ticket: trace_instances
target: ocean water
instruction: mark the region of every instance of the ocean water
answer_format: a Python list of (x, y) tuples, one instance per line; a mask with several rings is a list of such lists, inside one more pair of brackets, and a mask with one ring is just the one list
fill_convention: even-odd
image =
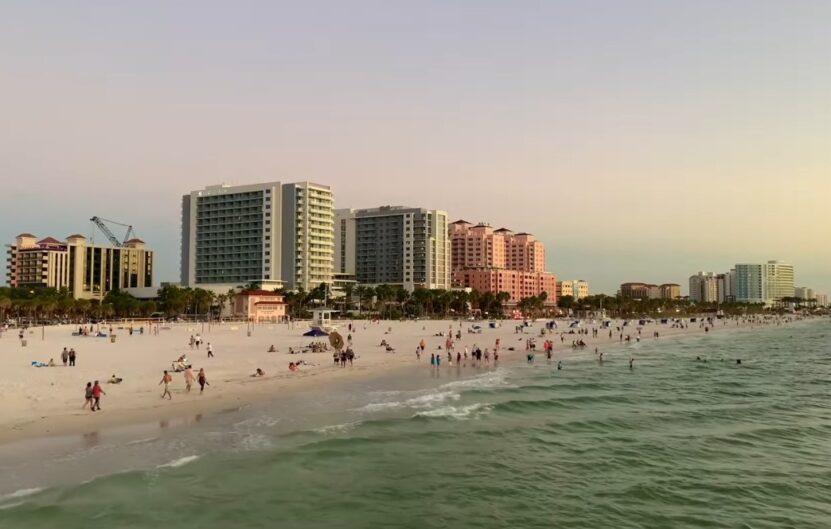
[[(37, 462), (3, 462), (1, 482), (18, 488), (0, 497), (0, 528), (201, 528), (506, 528), (831, 528), (831, 320), (794, 323), (786, 326), (644, 342), (608, 348), (602, 365), (591, 351), (563, 359), (563, 371), (538, 356), (533, 365), (520, 363), (478, 370), (445, 368), (437, 375), (426, 368), (399, 381), (350, 388), (342, 393), (308, 395), (304, 399), (239, 411), (128, 442), (111, 438), (74, 449), (74, 455)], [(628, 357), (635, 357), (634, 369), (628, 369)], [(26, 482), (33, 475), (46, 483)]]

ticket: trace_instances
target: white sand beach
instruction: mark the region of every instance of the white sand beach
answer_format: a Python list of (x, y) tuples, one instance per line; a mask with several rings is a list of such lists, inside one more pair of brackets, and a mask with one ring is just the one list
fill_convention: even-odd
[[(456, 351), (477, 346), (493, 350), (497, 339), (501, 340), (500, 363), (525, 360), (525, 340), (536, 337), (538, 355), (542, 355), (542, 340), (553, 339), (556, 354), (572, 353), (572, 340), (583, 339), (588, 345), (577, 353), (593, 355), (595, 349), (619, 342), (618, 322), (612, 322), (612, 339), (599, 322), (582, 322), (589, 335), (568, 335), (568, 320), (560, 320), (553, 334), (539, 337), (545, 322), (535, 322), (520, 335), (514, 328), (523, 322), (506, 320), (497, 328), (489, 328), (488, 322), (430, 321), (384, 321), (372, 323), (358, 320), (352, 322), (353, 348), (357, 356), (353, 366), (335, 367), (331, 352), (289, 355), (289, 348), (302, 349), (313, 341), (328, 339), (301, 336), (308, 328), (307, 322), (295, 322), (293, 326), (268, 324), (254, 326), (249, 338), (245, 323), (203, 324), (163, 324), (157, 334), (148, 328), (140, 335), (137, 323), (132, 337), (123, 324), (114, 324), (115, 344), (108, 338), (73, 336), (78, 326), (61, 326), (27, 330), (27, 347), (22, 346), (14, 329), (0, 336), (0, 356), (3, 366), (0, 376), (0, 442), (52, 435), (78, 433), (108, 427), (177, 418), (190, 415), (216, 412), (312, 387), (319, 388), (346, 378), (381, 376), (397, 368), (430, 369), (430, 352), (441, 352), (444, 356), (446, 338), (436, 334), (462, 330), (461, 340), (456, 341)], [(161, 400), (160, 377), (181, 354), (186, 354), (195, 374), (204, 367), (210, 384), (202, 395), (197, 385), (187, 394), (182, 373), (173, 373), (172, 400)], [(643, 328), (641, 340), (653, 340), (652, 332), (659, 331), (662, 339), (672, 336), (706, 332), (697, 322), (684, 329), (654, 323)], [(102, 397), (100, 413), (83, 409), (85, 383), (99, 380), (106, 394)], [(77, 366), (63, 367), (60, 354), (64, 347), (77, 350)], [(738, 328), (734, 320), (718, 322), (710, 331), (717, 332)], [(190, 336), (200, 334), (204, 342), (199, 350), (189, 347)], [(636, 320), (622, 330), (635, 341), (638, 333)], [(313, 365), (302, 365), (297, 373), (289, 371), (288, 364), (299, 359)], [(418, 361), (414, 352), (422, 338), (426, 343), (425, 353)], [(57, 367), (32, 367), (32, 361), (48, 363), (53, 358)], [(342, 321), (339, 331), (346, 339), (350, 322)], [(391, 353), (378, 345), (385, 339), (397, 352)], [(113, 374), (124, 379), (119, 385), (106, 383)], [(266, 373), (262, 378), (250, 377), (258, 367)], [(481, 325), (481, 334), (468, 333), (472, 325)], [(207, 358), (206, 344), (210, 342), (215, 358)], [(593, 326), (599, 329), (597, 339), (590, 336)], [(272, 344), (278, 352), (267, 352)], [(444, 361), (440, 369), (450, 368)]]

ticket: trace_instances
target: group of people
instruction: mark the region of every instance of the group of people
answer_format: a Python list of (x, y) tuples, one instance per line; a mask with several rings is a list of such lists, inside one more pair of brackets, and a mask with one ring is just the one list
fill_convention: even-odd
[[(204, 368), (200, 368), (197, 375), (195, 377), (191, 367), (189, 364), (184, 370), (184, 379), (186, 392), (190, 392), (195, 381), (200, 385), (200, 394), (204, 392), (205, 386), (210, 386)], [(164, 387), (161, 397), (162, 399), (167, 398), (172, 401), (172, 394), (170, 391), (170, 386), (173, 381), (173, 376), (165, 369), (163, 376), (158, 385), (163, 385)]]
[[(484, 351), (479, 347), (474, 345), (472, 351), (469, 352), (466, 346), (463, 352), (459, 351), (455, 352), (456, 366), (464, 366), (469, 358), (478, 365), (481, 365), (484, 358), (485, 364), (490, 364), (491, 353), (487, 347)], [(431, 357), (430, 362), (431, 366), (437, 368), (441, 366), (442, 357), (442, 353), (431, 353)], [(452, 366), (454, 357), (454, 351), (447, 350), (446, 354), (448, 364)], [(498, 348), (493, 351), (494, 365), (499, 361), (499, 353)], [(424, 348), (420, 345), (416, 352), (417, 358), (420, 359), (420, 355)]]
[(351, 347), (347, 347), (345, 350), (339, 351), (335, 351), (333, 354), (333, 360), (335, 366), (345, 367), (348, 360), (348, 362), (351, 367), (355, 358), (355, 353)]

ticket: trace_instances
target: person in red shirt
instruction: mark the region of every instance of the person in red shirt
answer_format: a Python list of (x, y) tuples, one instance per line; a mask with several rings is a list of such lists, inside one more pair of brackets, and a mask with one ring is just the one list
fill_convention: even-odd
[(101, 410), (100, 405), (100, 398), (102, 394), (107, 395), (101, 387), (98, 380), (96, 380), (92, 389), (92, 394), (94, 401), (94, 403), (92, 407), (92, 411)]

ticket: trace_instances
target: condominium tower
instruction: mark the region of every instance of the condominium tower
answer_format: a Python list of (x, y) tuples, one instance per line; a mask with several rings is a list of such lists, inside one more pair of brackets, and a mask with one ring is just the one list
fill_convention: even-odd
[(312, 289), (322, 283), (331, 283), (334, 238), (332, 193), (329, 187), (306, 182), (287, 184), (272, 182), (251, 185), (231, 186), (225, 185), (209, 186), (182, 196), (181, 282), (184, 286), (224, 289), (257, 282), (266, 288)]
[(343, 209), (335, 212), (335, 273), (353, 276), (359, 284), (400, 286), (411, 291), (417, 288), (446, 289), (450, 287), (450, 251), (447, 233), (447, 213), (443, 211), (397, 206), (385, 206), (371, 209)]
[(786, 297), (794, 297), (794, 269), (792, 265), (779, 261), (769, 261), (764, 264), (739, 264), (735, 265), (736, 277), (736, 297), (738, 302), (753, 303), (762, 303), (769, 305)]
[(699, 272), (689, 278), (690, 300), (694, 302), (713, 303), (719, 301), (718, 288), (718, 281), (715, 273), (709, 272)]

